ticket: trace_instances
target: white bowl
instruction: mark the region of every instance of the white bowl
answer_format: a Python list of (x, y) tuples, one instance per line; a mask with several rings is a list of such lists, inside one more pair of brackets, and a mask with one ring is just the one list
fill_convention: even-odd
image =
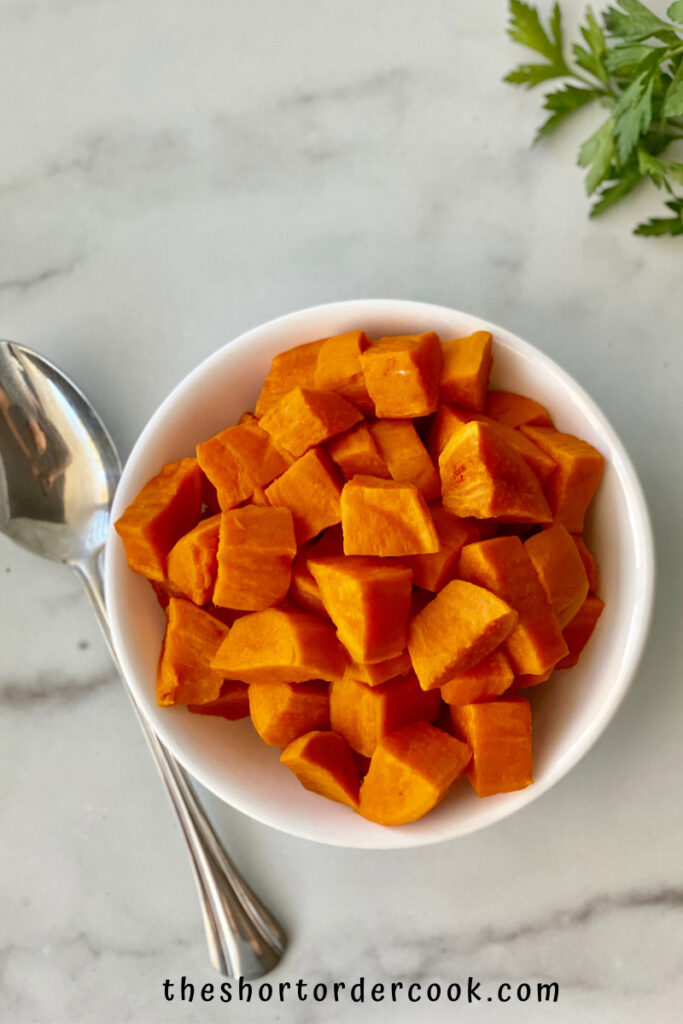
[(106, 550), (106, 597), (115, 649), (144, 715), (179, 761), (210, 791), (251, 817), (293, 835), (332, 845), (375, 849), (422, 846), (469, 833), (505, 817), (543, 794), (587, 752), (614, 714), (637, 667), (647, 633), (653, 600), (654, 570), (653, 540), (645, 501), (634, 469), (619, 439), (597, 406), (570, 376), (545, 355), (506, 330), (462, 312), (418, 302), (386, 300), (354, 300), (310, 308), (266, 323), (235, 339), (199, 365), (170, 394), (145, 427), (124, 469), (111, 516), (115, 521), (145, 483), (164, 463), (194, 454), (196, 444), (236, 421), (242, 411), (252, 408), (274, 355), (295, 345), (356, 328), (373, 336), (436, 330), (444, 340), (486, 328), (495, 336), (492, 385), (534, 396), (549, 409), (558, 428), (587, 439), (606, 456), (606, 469), (588, 520), (586, 537), (598, 559), (605, 610), (577, 668), (561, 672), (534, 692), (534, 784), (522, 791), (479, 800), (463, 776), (439, 807), (419, 822), (390, 829), (368, 822), (345, 807), (308, 792), (279, 761), (279, 751), (262, 743), (248, 719), (235, 723), (190, 714), (183, 707), (159, 708), (155, 699), (155, 676), (165, 619), (148, 582), (128, 569), (122, 544), (111, 529)]

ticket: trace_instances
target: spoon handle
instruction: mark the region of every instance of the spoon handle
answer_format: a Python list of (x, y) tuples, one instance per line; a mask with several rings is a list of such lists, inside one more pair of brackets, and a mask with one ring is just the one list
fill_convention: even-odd
[(191, 787), (184, 770), (164, 746), (144, 718), (129, 688), (113, 648), (103, 595), (102, 575), (98, 555), (89, 560), (72, 565), (84, 586), (116, 666), (133, 705), (137, 717), (176, 814), (187, 845), (200, 900), (210, 957), (215, 969), (228, 977), (258, 978), (273, 969), (280, 960), (286, 945), (286, 937), (280, 925), (249, 887), (227, 855)]

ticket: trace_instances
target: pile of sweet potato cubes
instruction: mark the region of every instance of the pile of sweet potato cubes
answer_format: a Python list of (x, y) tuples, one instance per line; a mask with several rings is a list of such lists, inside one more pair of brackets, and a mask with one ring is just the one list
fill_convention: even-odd
[(161, 705), (187, 704), (190, 711), (233, 719), (249, 716), (264, 742), (283, 749), (281, 760), (306, 787), (387, 826), (414, 821), (432, 809), (464, 771), (479, 797), (520, 789), (532, 783), (531, 708), (519, 690), (545, 682), (555, 670), (574, 666), (602, 611), (595, 561), (582, 540), (584, 517), (600, 481), (604, 458), (589, 443), (555, 429), (547, 410), (532, 398), (488, 388), (493, 339), (486, 330), (442, 343), (434, 332), (369, 340), (363, 330), (299, 345), (274, 357), (253, 414), (197, 446), (196, 456), (163, 466), (116, 523), (132, 569), (150, 578), (167, 613), (167, 628), (158, 670), (157, 697)]

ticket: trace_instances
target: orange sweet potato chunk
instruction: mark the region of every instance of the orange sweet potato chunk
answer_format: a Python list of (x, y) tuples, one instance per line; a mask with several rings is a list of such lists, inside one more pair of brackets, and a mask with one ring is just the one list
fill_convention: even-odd
[(407, 644), (414, 670), (423, 689), (427, 690), (441, 686), (457, 673), (473, 666), (494, 650), (511, 633), (517, 621), (517, 614), (506, 602), (482, 587), (459, 580), (453, 580), (409, 622)]
[(315, 387), (315, 374), (319, 352), (327, 339), (320, 339), (291, 348), (275, 356), (255, 407), (256, 416), (260, 418), (278, 403), (283, 396), (297, 386), (308, 387)]
[(276, 446), (298, 457), (310, 449), (349, 429), (363, 418), (362, 412), (336, 392), (296, 386), (281, 398), (277, 405), (267, 412), (260, 421), (262, 427), (271, 437)]
[(379, 558), (345, 555), (308, 559), (308, 567), (318, 585), (323, 606), (337, 628), (338, 637), (354, 661), (369, 663), (382, 661), (400, 655), (405, 648), (406, 628), (412, 593), (412, 570), (402, 565)]
[(360, 663), (352, 660), (347, 663), (344, 673), (343, 680), (351, 679), (362, 682), (370, 686), (375, 686), (403, 675), (411, 669), (410, 659), (407, 650), (395, 657), (373, 663)]
[(324, 730), (329, 728), (329, 687), (327, 682), (314, 681), (299, 683), (252, 683), (249, 687), (249, 708), (253, 724), (260, 737), (269, 745), (283, 748), (299, 737), (313, 730)]
[(483, 410), (492, 358), (491, 354), (492, 336), (488, 331), (476, 331), (471, 336), (453, 339), (443, 344), (443, 365), (441, 377), (441, 400), (450, 403), (455, 403), (466, 409), (477, 411)]
[(317, 584), (308, 567), (308, 558), (325, 557), (329, 555), (341, 555), (343, 551), (343, 540), (341, 528), (338, 524), (323, 531), (319, 538), (313, 542), (309, 542), (300, 548), (292, 564), (292, 572), (289, 599), (304, 609), (327, 617)]
[(344, 477), (347, 481), (357, 474), (369, 475), (391, 480), (391, 474), (385, 460), (381, 454), (374, 438), (367, 424), (363, 422), (358, 424), (349, 431), (328, 443), (327, 450), (330, 456), (340, 469)]
[(514, 522), (550, 522), (552, 517), (538, 479), (519, 454), (490, 425), (474, 420), (460, 427), (453, 435), (440, 455), (439, 462), (444, 506), (458, 516), (481, 518), (501, 517)]
[(513, 428), (529, 425), (552, 427), (552, 422), (546, 409), (538, 402), (525, 396), (502, 390), (490, 390), (487, 394), (484, 407), (485, 414), (494, 419)]
[(365, 756), (371, 756), (381, 738), (408, 723), (416, 721), (433, 721), (439, 712), (441, 695), (436, 691), (427, 693), (421, 689), (413, 672), (373, 687), (354, 679), (347, 678), (333, 682), (330, 688), (330, 719), (332, 729), (345, 738), (351, 748)]
[(378, 743), (360, 791), (360, 813), (369, 820), (388, 826), (405, 824), (423, 817), (439, 803), (471, 759), (470, 746), (425, 722), (417, 722), (405, 726), (385, 737)]
[(588, 594), (589, 584), (584, 565), (574, 540), (561, 523), (555, 523), (553, 526), (534, 535), (525, 542), (525, 548), (531, 560), (548, 599), (562, 629), (570, 622), (584, 602)]
[(246, 506), (223, 513), (221, 517), (217, 557), (217, 572), (213, 601), (218, 606), (250, 611), (263, 610), (283, 600), (290, 586), (292, 560), (297, 551), (292, 514), (287, 508)]
[(460, 706), (451, 706), (451, 713), (454, 724), (472, 748), (472, 760), (467, 770), (468, 777), (477, 795), (483, 797), (523, 789), (533, 782), (531, 731), (531, 711), (529, 702), (522, 697)]
[(505, 642), (505, 650), (516, 674), (541, 674), (556, 664), (567, 652), (557, 619), (544, 592), (530, 558), (518, 536), (506, 536), (469, 544), (462, 549), (458, 571), (461, 578), (487, 588), (506, 602), (518, 613), (518, 621)]
[(248, 683), (303, 682), (316, 679), (330, 681), (342, 678), (345, 665), (345, 655), (332, 626), (318, 616), (288, 609), (270, 608), (263, 611), (251, 613), (237, 620), (214, 656), (212, 668), (224, 678), (241, 680)]
[(428, 415), (435, 411), (438, 405), (442, 358), (442, 350), (438, 335), (432, 331), (417, 335), (384, 337), (372, 343), (361, 355), (361, 363), (369, 396), (375, 404), (377, 418), (410, 418)]
[(211, 667), (212, 660), (221, 644), (229, 634), (229, 628), (206, 612), (185, 599), (171, 598), (168, 605), (166, 631), (157, 674), (157, 702), (163, 706), (178, 704), (203, 704), (218, 699), (223, 682), (223, 676)]
[(458, 428), (471, 421), (474, 417), (474, 413), (446, 404), (440, 404), (431, 423), (427, 439), (427, 448), (435, 465), (438, 465), (440, 455), (448, 442)]
[(507, 657), (500, 648), (496, 648), (492, 653), (470, 668), (453, 676), (441, 686), (442, 701), (450, 705), (463, 705), (498, 696), (510, 688), (514, 681), (514, 673)]
[(554, 460), (558, 466), (546, 483), (546, 494), (554, 520), (562, 522), (571, 533), (582, 533), (585, 515), (599, 485), (605, 461), (603, 456), (589, 443), (569, 434), (559, 432), (549, 428), (530, 426), (524, 426), (520, 429), (528, 438)]
[(232, 721), (236, 721), (249, 716), (249, 686), (239, 681), (224, 681), (217, 699), (203, 704), (188, 704), (188, 711), (197, 714), (219, 717)]
[(432, 517), (441, 545), (440, 549), (437, 553), (403, 556), (402, 562), (413, 570), (413, 585), (437, 593), (456, 573), (460, 551), (464, 545), (479, 539), (479, 532), (473, 521), (459, 518), (438, 505), (430, 507)]
[(230, 509), (251, 497), (256, 489), (267, 484), (283, 472), (291, 462), (291, 458), (283, 454), (272, 442), (269, 436), (253, 419), (230, 427), (197, 446), (197, 459), (203, 472), (216, 489), (218, 503), (222, 510)]
[(201, 521), (178, 541), (168, 554), (167, 563), (168, 582), (197, 605), (203, 605), (208, 602), (212, 594), (217, 570), (217, 556), (220, 514)]
[(325, 340), (318, 353), (314, 381), (317, 389), (334, 391), (346, 398), (365, 413), (374, 415), (374, 406), (368, 394), (361, 364), (360, 357), (368, 346), (368, 340), (364, 331), (351, 331), (344, 334), (332, 337)]
[(293, 772), (305, 788), (334, 801), (345, 804), (357, 810), (359, 797), (360, 773), (353, 754), (344, 739), (333, 732), (323, 731), (312, 731), (296, 739), (286, 747), (281, 756), (280, 761)]
[(411, 420), (383, 419), (372, 423), (369, 428), (376, 445), (389, 470), (391, 477), (398, 482), (406, 482), (414, 484), (422, 494), (426, 501), (434, 500), (440, 496), (441, 487), (439, 475)]
[(373, 476), (358, 475), (344, 485), (341, 497), (341, 517), (344, 539), (344, 553), (350, 555), (364, 555), (385, 557), (437, 552), (441, 545), (428, 506), (415, 485), (385, 480)]
[(201, 473), (195, 458), (187, 458), (164, 466), (160, 472), (148, 482), (114, 525), (125, 547), (128, 563), (132, 570), (159, 582), (165, 581), (167, 574), (167, 555), (176, 542), (197, 523), (201, 510)]
[(266, 489), (266, 497), (271, 506), (283, 506), (291, 509), (297, 543), (301, 544), (314, 537), (323, 530), (340, 522), (342, 517), (340, 500), (341, 492), (341, 483), (338, 472), (323, 450), (315, 448), (305, 454), (294, 462), (291, 467)]
[(568, 654), (556, 664), (557, 669), (563, 669), (574, 667), (577, 663), (581, 653), (591, 637), (604, 608), (604, 601), (591, 593), (574, 617), (565, 628), (563, 634), (569, 650)]
[(597, 562), (594, 556), (587, 547), (583, 539), (580, 535), (573, 535), (573, 539), (575, 543), (585, 569), (589, 584), (589, 590), (596, 593), (599, 588), (600, 580)]

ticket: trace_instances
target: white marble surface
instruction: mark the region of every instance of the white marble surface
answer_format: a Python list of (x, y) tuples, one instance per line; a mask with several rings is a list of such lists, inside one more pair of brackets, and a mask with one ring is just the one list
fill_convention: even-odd
[[(651, 638), (639, 675), (611, 727), (584, 761), (551, 792), (512, 819), (460, 841), (419, 851), (371, 853), (328, 849), (276, 834), (209, 800), (219, 828), (248, 876), (281, 917), (292, 937), (288, 957), (273, 980), (407, 980), (559, 981), (557, 1005), (387, 1005), (164, 1003), (164, 978), (211, 981), (190, 873), (163, 795), (77, 581), (0, 539), (1, 964), (0, 1019), (9, 1022), (313, 1021), (438, 1020), (592, 1022), (676, 1022), (683, 1013), (680, 519), (681, 241), (635, 239), (628, 229), (661, 201), (647, 189), (599, 223), (590, 223), (574, 153), (593, 116), (530, 152), (539, 99), (501, 85), (501, 76), (522, 54), (505, 39), (503, 2), (270, 0), (4, 0), (0, 5), (0, 333), (40, 349), (72, 374), (98, 405), (124, 455), (160, 399), (197, 361), (249, 326), (305, 305), (352, 296), (401, 296), (452, 304), (508, 325), (559, 360), (600, 402), (633, 455), (651, 504), (659, 555), (658, 600)], [(572, 17), (583, 5), (564, 0)]]

